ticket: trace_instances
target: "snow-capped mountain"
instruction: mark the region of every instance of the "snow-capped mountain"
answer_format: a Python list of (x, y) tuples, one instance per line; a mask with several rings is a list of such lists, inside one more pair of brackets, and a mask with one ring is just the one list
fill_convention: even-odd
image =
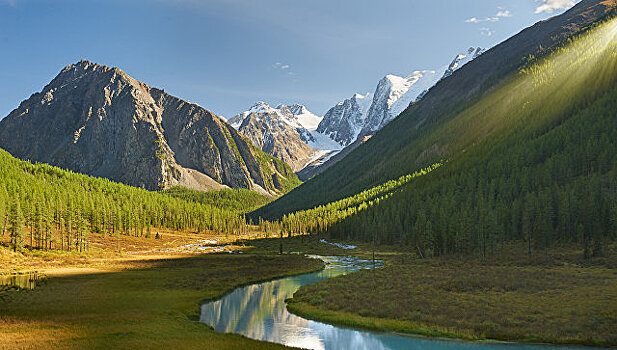
[(437, 70), (430, 70), (414, 71), (411, 75), (404, 77), (391, 74), (387, 75), (378, 82), (375, 93), (363, 95), (357, 94), (351, 98), (339, 103), (328, 111), (317, 129), (318, 132), (328, 136), (342, 146), (350, 145), (360, 136), (370, 135), (377, 131), (401, 113), (412, 103), (422, 98), (438, 81), (451, 75), (458, 69), (483, 53), (486, 49), (480, 48), (470, 48), (463, 54), (458, 54), (450, 64)]
[[(316, 115), (309, 111), (304, 105), (299, 104), (295, 104), (290, 106), (287, 106), (290, 112), (295, 116), (295, 120), (297, 120), (298, 124), (303, 127), (310, 131), (316, 130), (319, 124), (323, 118)], [(284, 105), (280, 105), (279, 109), (286, 106)]]
[(298, 171), (308, 165), (315, 169), (346, 147), (360, 139), (373, 134), (395, 118), (413, 103), (420, 99), (440, 80), (448, 77), (463, 66), (483, 53), (486, 49), (478, 48), (470, 48), (465, 53), (456, 55), (452, 62), (436, 70), (418, 70), (405, 77), (389, 74), (382, 78), (378, 83), (374, 93), (356, 94), (330, 108), (324, 116), (320, 117), (309, 111), (304, 105), (296, 104), (290, 106), (280, 105), (275, 108), (262, 101), (258, 102), (249, 109), (228, 120), (231, 125), (238, 130), (264, 151), (290, 164), (294, 170)]
[(228, 121), (234, 128), (238, 129), (242, 123), (251, 113), (262, 114), (270, 114), (278, 116), (281, 122), (285, 123), (291, 127), (297, 129), (304, 141), (309, 143), (313, 138), (309, 131), (315, 130), (323, 118), (316, 115), (309, 111), (304, 105), (296, 104), (290, 106), (284, 105), (280, 105), (275, 108), (272, 107), (264, 101), (258, 101), (248, 110), (243, 112), (228, 120)]
[(341, 146), (346, 146), (355, 140), (364, 127), (366, 120), (366, 116), (373, 99), (373, 93), (356, 94), (350, 98), (338, 103), (327, 112), (317, 129), (318, 133), (326, 136)]
[(439, 80), (440, 75), (435, 71), (429, 69), (424, 71), (416, 71), (407, 77), (401, 77), (394, 75), (387, 75), (379, 81), (373, 99), (372, 103), (367, 113), (366, 122), (361, 132), (362, 135), (370, 134), (380, 129), (386, 124), (397, 116), (409, 106), (413, 102), (414, 102)]
[(458, 69), (467, 63), (471, 61), (479, 56), (487, 50), (479, 47), (475, 48), (472, 47), (468, 49), (467, 53), (457, 55), (456, 57), (448, 67), (444, 73), (442, 79), (449, 77), (451, 75)]
[(227, 120), (231, 125), (251, 140), (254, 144), (265, 152), (290, 164), (295, 171), (302, 169), (305, 165), (324, 155), (334, 149), (342, 148), (330, 139), (316, 132), (317, 127), (322, 119), (309, 111), (304, 105), (296, 104), (291, 106), (280, 105), (275, 108), (263, 101), (259, 101), (249, 109)]

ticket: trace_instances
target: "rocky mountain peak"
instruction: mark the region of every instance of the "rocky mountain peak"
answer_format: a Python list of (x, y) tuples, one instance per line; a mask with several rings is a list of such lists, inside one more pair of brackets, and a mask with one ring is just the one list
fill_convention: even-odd
[(459, 68), (480, 56), (487, 49), (479, 47), (475, 48), (470, 46), (466, 53), (458, 54), (450, 64), (444, 73), (442, 79), (446, 78), (453, 74)]
[[(308, 144), (312, 139), (311, 133), (301, 124), (309, 112), (304, 106), (296, 105), (290, 107), (286, 105), (280, 105), (274, 108), (264, 101), (259, 101), (246, 111), (240, 113), (228, 120), (230, 124), (251, 141), (255, 145), (265, 152), (291, 165), (294, 172), (302, 169), (311, 158), (314, 152)], [(304, 111), (308, 113), (300, 113)]]
[[(373, 95), (369, 93), (365, 95), (355, 93), (352, 97), (338, 103), (327, 112), (317, 128), (317, 132), (327, 136), (341, 146), (347, 146), (355, 140), (365, 124), (366, 114), (369, 105), (372, 100)], [(384, 84), (388, 84), (386, 81)]]
[(199, 106), (169, 95), (162, 90), (152, 88), (132, 78), (120, 69), (103, 66), (86, 60), (65, 67), (40, 93), (34, 94), (0, 122), (0, 146), (19, 158), (52, 164), (78, 172), (106, 178), (147, 189), (156, 189), (179, 185), (200, 189), (229, 187), (254, 189), (264, 193), (275, 193), (283, 189), (283, 178), (295, 177), (289, 167), (262, 153), (223, 120)]
[(292, 114), (297, 115), (305, 114), (310, 113), (306, 106), (299, 104), (294, 104), (288, 107)]

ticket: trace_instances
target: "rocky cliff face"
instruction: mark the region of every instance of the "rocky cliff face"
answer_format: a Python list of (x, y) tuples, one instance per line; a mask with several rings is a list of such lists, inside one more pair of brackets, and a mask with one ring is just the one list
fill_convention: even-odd
[(317, 132), (327, 136), (342, 146), (346, 146), (353, 142), (363, 128), (366, 122), (366, 114), (372, 101), (373, 94), (369, 93), (364, 95), (356, 94), (333, 107), (325, 114), (324, 118), (317, 128)]
[(377, 131), (397, 116), (408, 107), (410, 103), (414, 102), (440, 79), (437, 71), (416, 71), (407, 77), (401, 77), (394, 75), (387, 75), (379, 81), (373, 99), (372, 103), (367, 113), (365, 125), (360, 133), (361, 136), (369, 135)]
[(285, 189), (285, 183), (298, 181), (289, 167), (261, 152), (223, 120), (201, 107), (182, 100), (135, 80), (118, 68), (111, 68), (83, 60), (76, 64), (67, 66), (39, 93), (34, 94), (0, 122), (0, 146), (19, 158), (51, 164), (78, 172), (109, 179), (152, 190), (178, 185), (201, 189), (229, 187), (252, 189), (274, 194)]
[[(300, 124), (297, 115), (293, 113), (289, 107), (285, 106), (280, 106), (276, 108), (272, 108), (266, 103), (260, 101), (250, 108), (249, 110), (239, 114), (228, 121), (235, 127), (255, 145), (263, 151), (291, 165), (293, 171), (300, 171), (307, 163), (315, 151), (306, 143), (313, 139), (312, 134)], [(302, 112), (302, 108), (296, 106), (294, 109), (297, 112)]]
[(441, 79), (448, 77), (464, 65), (481, 55), (485, 50), (481, 48), (470, 48), (467, 52), (457, 55), (452, 62), (448, 65), (436, 70), (415, 71), (408, 76), (404, 77), (391, 74), (385, 76), (378, 82), (375, 92), (364, 95), (358, 94), (347, 100), (340, 102), (328, 111), (317, 128), (317, 132), (327, 136), (343, 147), (350, 145), (360, 138), (373, 134), (399, 115), (412, 103), (420, 99)]

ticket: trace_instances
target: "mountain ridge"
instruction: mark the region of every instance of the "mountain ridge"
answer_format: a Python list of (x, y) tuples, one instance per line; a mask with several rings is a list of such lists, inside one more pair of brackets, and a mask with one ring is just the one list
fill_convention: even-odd
[(185, 101), (136, 80), (117, 67), (112, 68), (81, 59), (77, 64), (68, 65), (40, 92), (33, 94), (0, 122), (0, 146), (19, 158), (46, 163), (75, 171), (109, 179), (152, 190), (178, 185), (199, 189), (215, 189), (227, 187), (255, 189), (260, 192), (272, 194), (284, 190), (286, 180), (297, 181), (291, 171), (259, 151), (224, 121), (200, 106)]
[(584, 0), (562, 15), (537, 23), (487, 51), (435, 85), (422, 99), (409, 108), (342, 160), (282, 198), (257, 211), (252, 215), (266, 218), (279, 217), (286, 213), (310, 208), (344, 198), (387, 180), (394, 179), (441, 160), (453, 151), (439, 144), (422, 144), (414, 142), (491, 91), (491, 88), (502, 83), (522, 66), (525, 58), (550, 50), (566, 39), (608, 15), (610, 10), (615, 8), (617, 1)]

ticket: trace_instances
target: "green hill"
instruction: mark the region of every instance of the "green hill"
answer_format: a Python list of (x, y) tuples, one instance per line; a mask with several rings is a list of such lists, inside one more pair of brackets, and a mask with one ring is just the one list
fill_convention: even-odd
[[(371, 140), (330, 170), (290, 194), (255, 213), (275, 217), (286, 211), (281, 207), (298, 208), (317, 206), (323, 200), (344, 196), (355, 189), (404, 172), (410, 173), (421, 165), (444, 161), (444, 165), (428, 174), (408, 182), (387, 196), (344, 215), (323, 215), (315, 218), (321, 225), (313, 230), (326, 231), (336, 238), (377, 239), (384, 243), (406, 243), (425, 255), (440, 255), (446, 253), (490, 253), (496, 244), (514, 240), (526, 240), (530, 249), (545, 249), (559, 242), (577, 242), (584, 245), (586, 255), (600, 254), (605, 241), (614, 240), (617, 229), (617, 201), (615, 197), (617, 182), (617, 136), (615, 112), (617, 105), (617, 20), (607, 20), (601, 24), (593, 25), (548, 50), (544, 49), (540, 58), (529, 55), (519, 69), (501, 80), (499, 84), (482, 92), (480, 97), (451, 111), (451, 118), (444, 115), (439, 119), (420, 118), (412, 107)], [(365, 171), (359, 170), (354, 162), (365, 157), (372, 161), (364, 161)], [(303, 213), (316, 214), (314, 210), (297, 212), (293, 217), (304, 217)], [(406, 138), (403, 133), (414, 128), (419, 131)], [(305, 192), (319, 185), (324, 185), (314, 194)], [(340, 189), (331, 195), (326, 192), (334, 185)], [(394, 140), (389, 145), (384, 139)]]
[[(581, 32), (594, 23), (610, 16), (615, 3), (597, 0), (584, 0), (564, 14), (539, 23), (525, 30), (488, 51), (433, 87), (422, 100), (410, 107), (368, 141), (331, 168), (274, 202), (253, 213), (252, 217), (262, 217), (268, 219), (280, 218), (285, 214), (322, 205), (354, 195), (366, 189), (411, 173), (445, 159), (450, 159), (468, 145), (477, 142), (486, 136), (479, 129), (464, 126), (460, 129), (443, 130), (444, 124), (459, 117), (466, 110), (479, 103), (497, 89), (511, 83), (530, 56), (545, 55), (570, 37)], [(494, 119), (493, 123), (500, 123), (502, 119)]]
[(270, 198), (247, 190), (226, 190), (203, 193), (185, 189), (166, 192), (152, 192), (103, 179), (75, 173), (44, 164), (34, 164), (16, 159), (4, 150), (0, 150), (0, 229), (3, 235), (10, 230), (11, 240), (18, 247), (25, 245), (24, 231), (12, 228), (31, 227), (35, 246), (71, 249), (87, 249), (87, 233), (120, 234), (139, 236), (147, 235), (151, 228), (162, 228), (197, 231), (214, 230), (221, 232), (234, 232), (245, 224), (241, 214), (250, 208), (267, 202)]

